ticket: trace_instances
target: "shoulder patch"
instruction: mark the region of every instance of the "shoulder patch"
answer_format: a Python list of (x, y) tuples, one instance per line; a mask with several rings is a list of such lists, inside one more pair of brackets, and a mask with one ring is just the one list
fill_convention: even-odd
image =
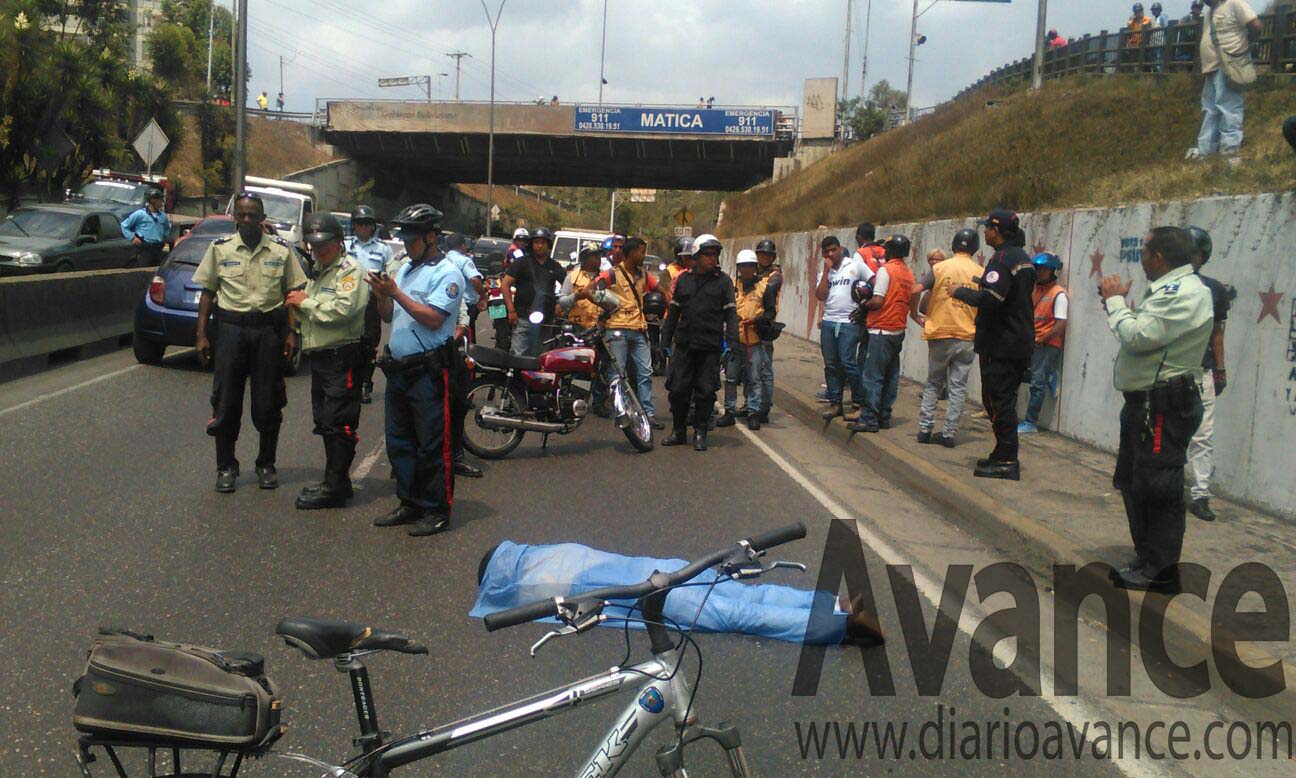
[(451, 297), (458, 297), (460, 290), (458, 284), (453, 282), (447, 285), (446, 290), (447, 295)]
[(215, 239), (213, 242), (214, 245), (222, 245), (231, 241), (234, 236), (226, 236)]
[(282, 246), (291, 248), (291, 244), (290, 244), (285, 240), (283, 238), (276, 235), (277, 236), (272, 236), (274, 241), (275, 242)]
[(985, 274), (985, 282), (990, 284), (994, 284), (999, 280), (1000, 276), (998, 271), (992, 270)]
[(1177, 282), (1168, 284), (1161, 288), (1167, 293), (1171, 295), (1177, 294), (1180, 286), (1181, 285)]

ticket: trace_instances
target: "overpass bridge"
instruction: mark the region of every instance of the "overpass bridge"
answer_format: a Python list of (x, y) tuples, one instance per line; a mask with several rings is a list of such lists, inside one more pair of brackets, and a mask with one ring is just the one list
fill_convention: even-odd
[[(788, 156), (794, 148), (798, 110), (790, 107), (747, 106), (685, 107), (676, 106), (495, 103), (494, 181), (498, 184), (720, 190), (746, 189), (772, 176), (775, 158)], [(489, 103), (461, 102), (319, 100), (315, 120), (322, 138), (384, 178), (393, 174), (436, 182), (485, 183), (487, 176), (490, 112)]]

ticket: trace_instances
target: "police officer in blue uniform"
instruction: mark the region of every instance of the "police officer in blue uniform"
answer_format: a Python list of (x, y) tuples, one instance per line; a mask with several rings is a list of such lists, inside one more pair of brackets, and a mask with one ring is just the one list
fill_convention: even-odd
[(461, 359), (453, 340), (466, 283), (461, 271), (436, 248), (442, 213), (428, 203), (408, 206), (393, 221), (411, 259), (393, 276), (371, 272), (366, 279), (377, 298), (381, 317), (392, 325), (387, 354), (379, 363), (388, 379), (385, 392), (387, 453), (396, 476), (399, 507), (374, 522), (376, 526), (410, 525), (408, 535), (425, 537), (447, 529), (453, 504), (454, 472), (451, 450), (450, 369), (454, 360)]
[(136, 265), (142, 267), (153, 267), (160, 264), (163, 256), (163, 246), (169, 237), (173, 226), (164, 210), (164, 193), (158, 189), (149, 191), (146, 200), (146, 205), (127, 216), (121, 223), (122, 234), (136, 247)]
[[(377, 221), (374, 209), (367, 205), (358, 205), (351, 214), (351, 222), (355, 234), (347, 238), (345, 246), (347, 256), (362, 267), (367, 272), (384, 272), (394, 256), (390, 246), (377, 238)], [(376, 297), (371, 296), (365, 311), (365, 328), (361, 346), (366, 358), (365, 363), (361, 370), (362, 387), (361, 392), (361, 403), (368, 404), (372, 402), (373, 378), (378, 345), (381, 339), (381, 321), (378, 310)]]

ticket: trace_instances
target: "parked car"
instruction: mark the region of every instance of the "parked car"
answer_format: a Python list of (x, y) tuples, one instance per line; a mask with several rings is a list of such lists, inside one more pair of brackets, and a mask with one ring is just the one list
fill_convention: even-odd
[(198, 221), (194, 226), (176, 238), (175, 245), (177, 247), (190, 237), (207, 237), (211, 239), (234, 234), (236, 230), (236, 226), (231, 216), (220, 214), (207, 216)]
[[(168, 346), (191, 347), (195, 344), (199, 303), (202, 288), (193, 282), (193, 276), (209, 245), (220, 235), (195, 235), (179, 244), (161, 265), (136, 308), (133, 338), (133, 351), (138, 362), (151, 365), (160, 364)], [(286, 369), (290, 376), (300, 369), (302, 358), (299, 344)], [(219, 336), (219, 326), (209, 325), (208, 331), (213, 339)], [(300, 255), (294, 252), (300, 262)]]
[(505, 262), (505, 254), (511, 244), (511, 240), (498, 238), (480, 237), (474, 244), (472, 248), (472, 257), (477, 268), (484, 276), (491, 277), (502, 275)]
[(138, 252), (123, 235), (118, 218), (109, 211), (64, 204), (41, 204), (17, 208), (0, 223), (0, 276), (109, 269), (135, 266)]

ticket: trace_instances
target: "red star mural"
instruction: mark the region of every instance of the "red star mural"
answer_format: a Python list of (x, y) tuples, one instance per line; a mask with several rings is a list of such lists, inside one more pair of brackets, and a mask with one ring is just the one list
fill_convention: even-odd
[(1037, 255), (1046, 251), (1046, 246), (1041, 243), (1036, 243), (1032, 245), (1032, 256)]
[(1091, 269), (1088, 277), (1098, 276), (1100, 279), (1102, 276), (1102, 265), (1104, 258), (1102, 252), (1096, 250), (1089, 258), (1091, 262)]
[(1262, 309), (1256, 323), (1258, 323), (1268, 316), (1272, 316), (1275, 321), (1281, 324), (1281, 320), (1279, 316), (1278, 307), (1280, 301), (1284, 294), (1275, 290), (1272, 282), (1268, 292), (1258, 292), (1261, 300)]

